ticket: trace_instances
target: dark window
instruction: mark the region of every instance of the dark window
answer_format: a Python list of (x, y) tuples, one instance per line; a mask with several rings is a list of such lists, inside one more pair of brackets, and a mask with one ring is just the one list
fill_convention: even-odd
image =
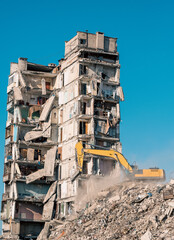
[(50, 82), (46, 82), (46, 89), (49, 90), (50, 90)]
[(82, 83), (81, 86), (81, 94), (86, 95), (86, 84)]
[(86, 39), (80, 39), (80, 44), (85, 44), (86, 43)]
[(63, 130), (64, 129), (60, 128), (60, 142), (62, 142), (63, 138)]
[(62, 74), (62, 88), (64, 85), (64, 74)]
[(102, 79), (106, 79), (106, 77), (107, 75), (103, 73), (102, 74)]
[(87, 69), (85, 65), (81, 65), (80, 63), (80, 70), (79, 68), (80, 72), (79, 71), (80, 75), (87, 74)]
[(87, 161), (83, 161), (83, 174), (88, 174), (88, 168)]
[(97, 96), (99, 93), (100, 87), (100, 83), (97, 83)]
[(97, 174), (98, 168), (97, 159), (95, 158), (93, 158), (93, 170), (92, 168), (93, 174)]
[(61, 214), (61, 203), (59, 203), (59, 214)]
[(108, 133), (109, 131), (109, 136), (112, 137), (116, 138), (116, 128), (114, 127), (110, 127)]
[(46, 102), (46, 98), (42, 97), (38, 97), (37, 99), (37, 103), (38, 105), (42, 105)]
[(86, 114), (86, 102), (82, 102), (81, 105), (81, 114)]
[(88, 123), (86, 122), (80, 122), (80, 125), (79, 134), (87, 134), (88, 130)]
[(59, 195), (58, 193), (59, 196), (57, 197), (61, 198), (61, 184), (59, 184)]
[(61, 180), (61, 171), (62, 167), (60, 165), (59, 167), (59, 180)]

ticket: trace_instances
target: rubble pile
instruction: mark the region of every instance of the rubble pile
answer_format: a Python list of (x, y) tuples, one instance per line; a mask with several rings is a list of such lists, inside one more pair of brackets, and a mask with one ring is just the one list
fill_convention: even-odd
[(48, 239), (51, 240), (59, 240), (57, 239), (66, 240), (84, 240), (88, 239), (99, 240), (109, 240), (120, 239), (125, 240), (129, 239), (134, 240), (134, 239), (149, 240), (153, 239), (162, 240), (162, 239), (169, 240), (174, 239), (174, 197), (173, 193), (174, 185), (174, 181), (172, 180), (167, 184), (161, 184), (137, 182), (124, 182), (124, 183), (115, 185), (115, 186), (99, 192), (97, 198), (86, 204), (86, 207), (77, 212), (73, 217), (62, 220), (53, 220), (50, 224), (50, 233)]

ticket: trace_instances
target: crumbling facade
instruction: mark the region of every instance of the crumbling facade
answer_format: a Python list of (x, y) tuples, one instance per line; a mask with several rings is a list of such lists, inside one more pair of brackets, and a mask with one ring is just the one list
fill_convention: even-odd
[(120, 72), (119, 55), (117, 51), (117, 39), (104, 36), (100, 31), (95, 34), (84, 32), (77, 32), (77, 35), (65, 44), (65, 57), (59, 61), (58, 66), (51, 64), (45, 66), (28, 62), (26, 58), (19, 58), (18, 63), (11, 63), (9, 82), (7, 89), (8, 96), (7, 109), (8, 114), (6, 128), (4, 172), (4, 192), (2, 200), (1, 218), (3, 222), (3, 236), (7, 239), (28, 239), (29, 235), (31, 239), (43, 239), (44, 231), (48, 230), (49, 221), (53, 218), (57, 218), (71, 214), (78, 187), (82, 185), (83, 180), (90, 175), (108, 175), (114, 167), (113, 161), (91, 156), (86, 157), (83, 166), (83, 173), (77, 177), (77, 165), (75, 149), (75, 144), (79, 141), (83, 141), (84, 147), (113, 148), (121, 153), (121, 148), (119, 128), (120, 118), (120, 107), (119, 102), (124, 100), (122, 89), (120, 85)]

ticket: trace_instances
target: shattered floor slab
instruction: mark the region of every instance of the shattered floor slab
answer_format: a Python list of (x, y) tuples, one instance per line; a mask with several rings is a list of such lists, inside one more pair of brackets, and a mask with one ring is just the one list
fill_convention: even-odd
[(44, 175), (45, 177), (45, 169), (41, 169), (27, 176), (26, 177), (26, 183), (28, 184), (37, 180), (43, 177)]

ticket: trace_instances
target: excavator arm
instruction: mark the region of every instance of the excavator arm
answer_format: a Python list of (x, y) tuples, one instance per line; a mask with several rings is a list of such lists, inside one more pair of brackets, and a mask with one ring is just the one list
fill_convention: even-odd
[(112, 150), (107, 150), (91, 149), (84, 149), (84, 153), (86, 153), (99, 156), (109, 157), (115, 160), (120, 163), (122, 167), (123, 167), (130, 172), (132, 172), (132, 168), (127, 161), (124, 156), (120, 153), (116, 151)]
[(78, 142), (76, 145), (76, 149), (78, 164), (80, 172), (82, 172), (83, 162), (84, 157), (84, 153), (90, 154), (93, 155), (100, 156), (109, 157), (120, 163), (122, 167), (123, 167), (130, 172), (134, 171), (133, 170), (131, 166), (129, 164), (125, 157), (120, 153), (111, 149), (112, 150), (108, 150), (92, 149), (87, 149), (83, 148), (82, 142)]

